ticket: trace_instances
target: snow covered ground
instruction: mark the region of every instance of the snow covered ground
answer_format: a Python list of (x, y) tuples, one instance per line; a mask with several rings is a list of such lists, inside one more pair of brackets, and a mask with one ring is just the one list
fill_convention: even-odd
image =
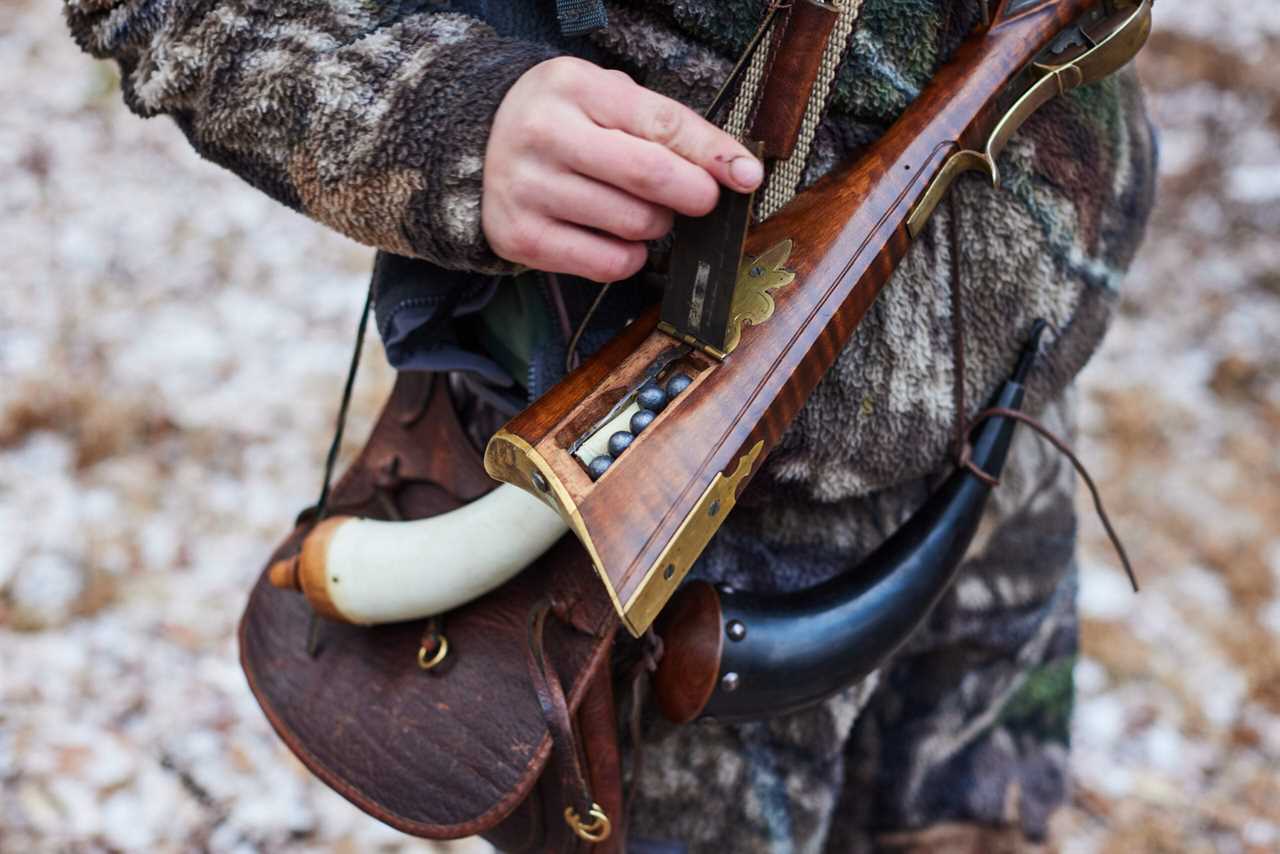
[[(261, 561), (299, 508), (313, 500), (371, 252), (294, 215), (193, 154), (167, 120), (139, 121), (121, 106), (112, 70), (78, 53), (52, 4), (7, 0), (0, 17), (0, 359), (0, 850), (436, 851), (377, 824), (311, 778), (274, 737), (244, 684), (236, 658), (233, 627)], [(1146, 585), (1141, 597), (1129, 596), (1097, 523), (1084, 521), (1085, 654), (1078, 667), (1079, 707), (1075, 725), (1077, 800), (1056, 826), (1063, 851), (1272, 851), (1280, 849), (1280, 243), (1280, 18), (1274, 4), (1213, 4), (1160, 0), (1156, 35), (1141, 65), (1162, 138), (1162, 194), (1151, 233), (1103, 351), (1086, 372), (1083, 454), (1097, 474)], [(391, 374), (372, 346), (359, 384), (353, 443), (385, 394)]]
[(1077, 669), (1079, 699), (1074, 730), (1077, 803), (1059, 835), (1064, 851), (1270, 852), (1280, 850), (1280, 246), (1280, 12), (1275, 3), (1226, 7), (1166, 0), (1155, 5), (1158, 27), (1140, 65), (1161, 137), (1161, 191), (1149, 235), (1103, 349), (1086, 370), (1085, 457), (1103, 477), (1101, 486), (1145, 582), (1141, 596), (1128, 597), (1099, 525), (1086, 520), (1083, 601), (1085, 655)]

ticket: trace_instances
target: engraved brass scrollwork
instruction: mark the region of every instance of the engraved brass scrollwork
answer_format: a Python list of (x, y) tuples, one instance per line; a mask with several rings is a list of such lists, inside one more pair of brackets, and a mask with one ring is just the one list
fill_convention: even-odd
[(760, 325), (773, 316), (775, 305), (771, 292), (790, 284), (795, 280), (795, 273), (783, 267), (791, 253), (794, 243), (789, 238), (777, 244), (755, 258), (745, 259), (740, 267), (732, 302), (729, 329), (726, 339), (726, 352), (732, 352), (741, 340), (743, 324)]

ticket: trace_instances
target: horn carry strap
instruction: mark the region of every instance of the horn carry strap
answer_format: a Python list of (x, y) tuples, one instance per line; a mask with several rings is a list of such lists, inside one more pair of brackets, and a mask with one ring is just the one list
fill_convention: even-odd
[[(327, 514), (332, 480), (344, 433), (367, 330), (368, 321), (374, 300), (374, 285), (371, 280), (358, 324), (347, 374), (342, 394), (334, 430), (326, 457), (320, 493), (316, 505), (315, 522), (323, 521)], [(307, 653), (313, 657), (317, 654), (321, 624), (319, 615), (313, 610), (310, 614), (305, 645)]]
[(960, 267), (960, 238), (956, 197), (953, 191), (948, 197), (949, 228), (950, 282), (952, 309), (953, 403), (955, 414), (955, 450), (958, 465), (993, 487), (999, 486), (999, 481), (973, 463), (971, 458), (973, 447), (970, 438), (974, 430), (986, 419), (997, 416), (1008, 417), (1026, 425), (1068, 459), (1091, 493), (1096, 512), (1121, 563), (1135, 593), (1139, 591), (1139, 583), (1127, 552), (1104, 507), (1099, 489), (1087, 468), (1067, 442), (1044, 424), (1026, 413), (1002, 407), (987, 408), (971, 419), (966, 418), (965, 388), (966, 378), (965, 348), (964, 301)]

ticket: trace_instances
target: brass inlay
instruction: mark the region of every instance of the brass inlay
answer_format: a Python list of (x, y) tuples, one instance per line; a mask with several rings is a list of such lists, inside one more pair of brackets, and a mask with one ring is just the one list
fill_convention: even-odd
[[(574, 533), (587, 551), (597, 572), (604, 584), (610, 598), (619, 614), (623, 611), (621, 603), (607, 574), (578, 508), (560, 479), (543, 458), (526, 440), (502, 428), (490, 440), (486, 447), (484, 461), (486, 472), (496, 480), (517, 486), (537, 498), (557, 512)], [(535, 475), (541, 475), (542, 483), (535, 482)]]
[(1031, 72), (1040, 76), (997, 123), (982, 151), (961, 150), (949, 158), (910, 214), (907, 223), (908, 234), (913, 238), (918, 236), (957, 175), (972, 170), (987, 172), (994, 186), (1000, 182), (996, 160), (1012, 136), (1033, 113), (1051, 99), (1080, 86), (1097, 81), (1120, 69), (1136, 55), (1146, 41), (1151, 29), (1151, 0), (1143, 1), (1114, 31), (1077, 57), (1060, 64), (1035, 64)]
[(740, 267), (731, 306), (730, 319), (725, 351), (732, 352), (740, 342), (743, 324), (759, 325), (767, 321), (775, 312), (775, 303), (770, 292), (791, 284), (797, 278), (795, 273), (783, 267), (790, 255), (793, 247), (793, 240), (785, 239), (755, 258), (744, 259)]
[(693, 509), (686, 517), (658, 559), (649, 569), (622, 611), (623, 624), (638, 638), (649, 627), (735, 505), (737, 489), (750, 474), (763, 449), (763, 441), (759, 441), (740, 457), (734, 470), (728, 477), (718, 472)]

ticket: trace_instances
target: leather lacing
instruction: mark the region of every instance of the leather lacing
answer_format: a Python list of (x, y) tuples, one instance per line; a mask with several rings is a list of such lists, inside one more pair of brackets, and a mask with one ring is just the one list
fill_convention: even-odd
[(966, 381), (964, 303), (960, 271), (960, 240), (956, 197), (953, 191), (948, 197), (950, 256), (950, 285), (952, 308), (953, 401), (955, 413), (955, 451), (957, 464), (993, 488), (998, 487), (1001, 482), (972, 462), (972, 433), (986, 420), (992, 417), (1007, 417), (1026, 425), (1068, 459), (1091, 493), (1096, 512), (1122, 564), (1134, 592), (1139, 591), (1139, 584), (1127, 552), (1104, 507), (1096, 482), (1078, 456), (1067, 442), (1040, 421), (1027, 413), (1002, 407), (992, 407), (981, 411), (971, 419), (966, 419), (965, 386)]
[[(315, 506), (315, 523), (317, 524), (326, 518), (329, 508), (329, 500), (333, 475), (340, 450), (361, 357), (374, 297), (374, 287), (371, 281), (357, 327), (353, 349), (336, 420), (335, 428), (326, 457), (320, 494)], [(307, 654), (314, 658), (318, 654), (321, 623), (319, 616), (312, 609), (309, 618), (306, 646)]]

